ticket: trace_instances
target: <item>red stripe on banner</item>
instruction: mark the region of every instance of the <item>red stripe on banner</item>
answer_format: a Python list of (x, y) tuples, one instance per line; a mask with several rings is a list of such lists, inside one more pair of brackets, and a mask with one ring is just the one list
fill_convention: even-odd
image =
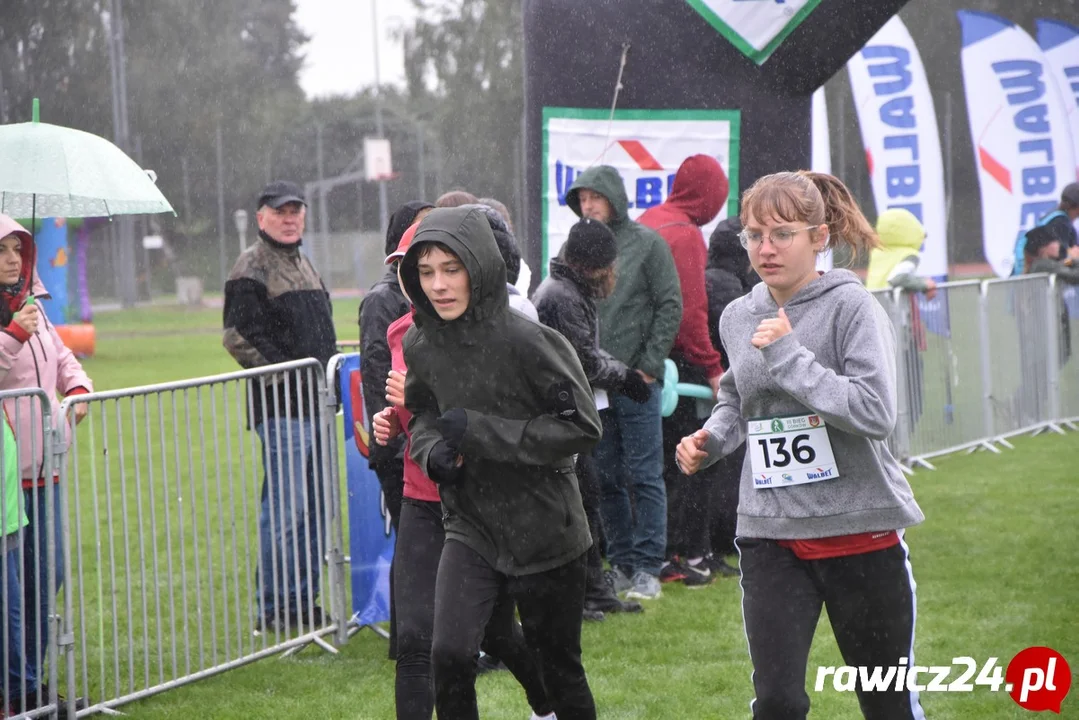
[(983, 147), (979, 147), (979, 156), (981, 167), (1003, 187), (1011, 194), (1012, 188), (1011, 178), (1009, 170), (989, 154)]
[(664, 168), (639, 141), (633, 140), (619, 140), (618, 143), (637, 164), (642, 170), (661, 170)]
[(866, 148), (866, 159), (868, 168), (868, 172), (870, 176), (872, 176), (874, 168), (873, 156), (871, 150), (868, 148)]

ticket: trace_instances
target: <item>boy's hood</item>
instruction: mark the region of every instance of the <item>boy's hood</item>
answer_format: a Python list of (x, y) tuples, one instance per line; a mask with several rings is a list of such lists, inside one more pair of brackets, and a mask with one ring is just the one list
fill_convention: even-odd
[(417, 324), (448, 325), (440, 317), (421, 287), (418, 271), (419, 250), (431, 243), (439, 243), (447, 247), (460, 258), (468, 273), (471, 285), (471, 296), (468, 308), (462, 317), (450, 322), (480, 322), (508, 309), (508, 295), (505, 265), (484, 212), (476, 207), (453, 208), (438, 208), (430, 212), (417, 228), (411, 244), (401, 263), (400, 269), (405, 291), (412, 300), (416, 310)]

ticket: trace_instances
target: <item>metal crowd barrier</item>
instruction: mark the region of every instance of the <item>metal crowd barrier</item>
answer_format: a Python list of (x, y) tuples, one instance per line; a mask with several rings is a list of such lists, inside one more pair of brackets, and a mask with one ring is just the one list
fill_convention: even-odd
[(1054, 277), (1057, 292), (1060, 298), (1059, 308), (1062, 316), (1061, 328), (1062, 334), (1059, 350), (1059, 364), (1057, 397), (1060, 403), (1058, 414), (1061, 424), (1073, 430), (1079, 430), (1079, 358), (1074, 357), (1079, 351), (1079, 286), (1066, 286)]
[[(88, 699), (77, 715), (114, 711), (117, 706), (279, 653), (291, 653), (314, 642), (331, 652), (348, 638), (348, 620), (336, 392), (316, 360), (306, 360), (205, 378), (68, 397), (54, 417), (46, 393), (39, 389), (0, 392), (0, 400), (13, 427), (41, 427), (41, 476), (52, 492), (16, 492), (11, 507), (0, 483), (0, 530), (12, 511), (43, 519), (45, 557), (22, 568), (38, 541), (25, 531), (1, 539), (0, 572), (25, 590), (1, 593), (0, 656), (4, 658), (3, 698), (26, 698), (6, 714), (33, 717), (55, 713), (61, 686), (71, 715), (76, 714), (75, 697)], [(874, 293), (892, 320), (897, 335), (898, 420), (888, 446), (908, 469), (957, 450), (998, 449), (1012, 434), (1077, 427), (1079, 407), (1079, 298), (1049, 275), (940, 284), (935, 299), (888, 290)], [(16, 634), (28, 623), (11, 621), (16, 597), (39, 609), (47, 628), (40, 644)], [(259, 431), (283, 438), (269, 454), (249, 420), (257, 407), (269, 408), (268, 417), (295, 417), (306, 422), (264, 421)], [(29, 652), (45, 677), (11, 684), (9, 668)], [(288, 468), (278, 485), (264, 486), (265, 464)], [(36, 432), (14, 449), (38, 457)], [(266, 618), (262, 599), (266, 593), (277, 598), (275, 611)], [(81, 407), (88, 411), (77, 433), (67, 433)], [(12, 449), (0, 438), (0, 459)], [(295, 616), (280, 606), (296, 604)]]
[[(39, 388), (0, 391), (3, 418), (12, 432), (0, 434), (0, 578), (4, 579), (0, 591), (0, 652), (4, 717), (42, 717), (56, 713), (58, 696), (57, 629), (61, 618), (55, 601), (63, 581), (63, 557), (67, 549), (64, 528), (57, 520), (65, 502), (65, 488), (53, 481), (53, 415), (48, 395)], [(23, 464), (32, 470), (24, 483)], [(31, 481), (34, 474), (41, 479), (40, 483)]]
[[(59, 648), (67, 657), (66, 695), (89, 698), (90, 705), (79, 716), (102, 711), (313, 642), (336, 653), (322, 638), (345, 639), (341, 548), (343, 539), (336, 485), (338, 476), (331, 448), (336, 425), (322, 367), (312, 359), (210, 377), (71, 397), (61, 405), (61, 415), (68, 418), (80, 405), (90, 410), (66, 453), (59, 454), (61, 487), (69, 487), (72, 502), (64, 520), (71, 533), (71, 559), (65, 593), (65, 625)], [(278, 484), (264, 483), (265, 464), (277, 468)], [(250, 424), (257, 405), (264, 409), (258, 435)], [(274, 451), (264, 450), (263, 438), (277, 438)]]
[(984, 449), (999, 453), (999, 446), (1010, 447), (1009, 436), (1073, 427), (1079, 410), (1079, 361), (1071, 357), (1070, 333), (1079, 328), (1079, 318), (1067, 312), (1063, 292), (1055, 276), (1033, 275), (995, 280), (941, 283), (933, 300), (899, 290), (874, 293), (891, 315), (896, 330), (899, 403), (898, 425), (889, 442), (891, 451), (908, 467), (919, 465), (932, 469), (931, 458), (963, 450)]

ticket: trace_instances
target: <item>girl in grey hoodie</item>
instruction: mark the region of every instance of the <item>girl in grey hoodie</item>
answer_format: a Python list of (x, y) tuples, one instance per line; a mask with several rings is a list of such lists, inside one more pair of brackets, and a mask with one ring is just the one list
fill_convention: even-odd
[(833, 176), (806, 172), (767, 175), (743, 196), (741, 240), (763, 282), (724, 310), (719, 329), (731, 366), (721, 380), (718, 402), (704, 428), (680, 441), (676, 458), (687, 475), (713, 463), (747, 442), (737, 522), (745, 628), (754, 669), (754, 719), (806, 718), (810, 702), (804, 688), (809, 652), (821, 610), (825, 606), (846, 665), (866, 667), (869, 678), (880, 668), (880, 690), (858, 677), (856, 691), (865, 718), (924, 718), (915, 689), (925, 680), (913, 671), (904, 673), (914, 680), (897, 682), (901, 668), (913, 666), (915, 587), (902, 530), (925, 519), (885, 441), (896, 423), (895, 332), (887, 316), (854, 273), (841, 268), (820, 275), (815, 268), (816, 255), (843, 244), (856, 254), (877, 246), (877, 236), (844, 185)]

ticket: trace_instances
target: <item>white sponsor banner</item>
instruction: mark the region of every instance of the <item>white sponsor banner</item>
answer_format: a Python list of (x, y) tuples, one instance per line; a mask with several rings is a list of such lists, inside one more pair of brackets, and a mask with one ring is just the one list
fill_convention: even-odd
[(892, 208), (903, 208), (915, 215), (926, 229), (927, 237), (922, 249), (918, 275), (941, 278), (947, 274), (946, 204), (942, 153), (936, 115), (923, 63), (907, 29), (898, 16), (893, 16), (848, 63), (847, 67), (871, 179), (877, 214)]
[(1065, 108), (1073, 144), (1073, 159), (1077, 165), (1075, 179), (1079, 180), (1079, 27), (1053, 20), (1037, 19), (1037, 35), (1038, 43), (1045, 55), (1051, 73), (1056, 81)]
[(1056, 208), (1062, 187), (1075, 177), (1073, 149), (1064, 108), (1041, 49), (1027, 33), (1009, 21), (987, 12), (959, 11), (963, 45), (961, 55), (970, 127), (981, 193), (984, 256), (998, 276), (1010, 276), (1014, 263), (1014, 248), (1019, 234), (1033, 227), (1039, 218)]
[(820, 0), (686, 0), (698, 12), (718, 31), (740, 50), (758, 64), (763, 64), (781, 42), (820, 4)]
[[(824, 86), (814, 92), (811, 99), (811, 170), (818, 173), (831, 174), (831, 156), (830, 139), (826, 100)], [(828, 251), (817, 256), (817, 270), (822, 271), (832, 270), (833, 265), (832, 252)]]
[(665, 201), (669, 195), (677, 169), (688, 156), (705, 153), (716, 158), (729, 179), (730, 189), (726, 209), (719, 212), (716, 219), (702, 230), (706, 239), (719, 221), (736, 212), (740, 193), (738, 183), (740, 110), (617, 110), (612, 121), (609, 110), (602, 110), (544, 107), (543, 126), (543, 273), (546, 278), (549, 259), (557, 255), (572, 225), (580, 219), (566, 204), (565, 195), (581, 172), (596, 165), (611, 165), (622, 175), (629, 203), (629, 217), (634, 220), (646, 210)]

